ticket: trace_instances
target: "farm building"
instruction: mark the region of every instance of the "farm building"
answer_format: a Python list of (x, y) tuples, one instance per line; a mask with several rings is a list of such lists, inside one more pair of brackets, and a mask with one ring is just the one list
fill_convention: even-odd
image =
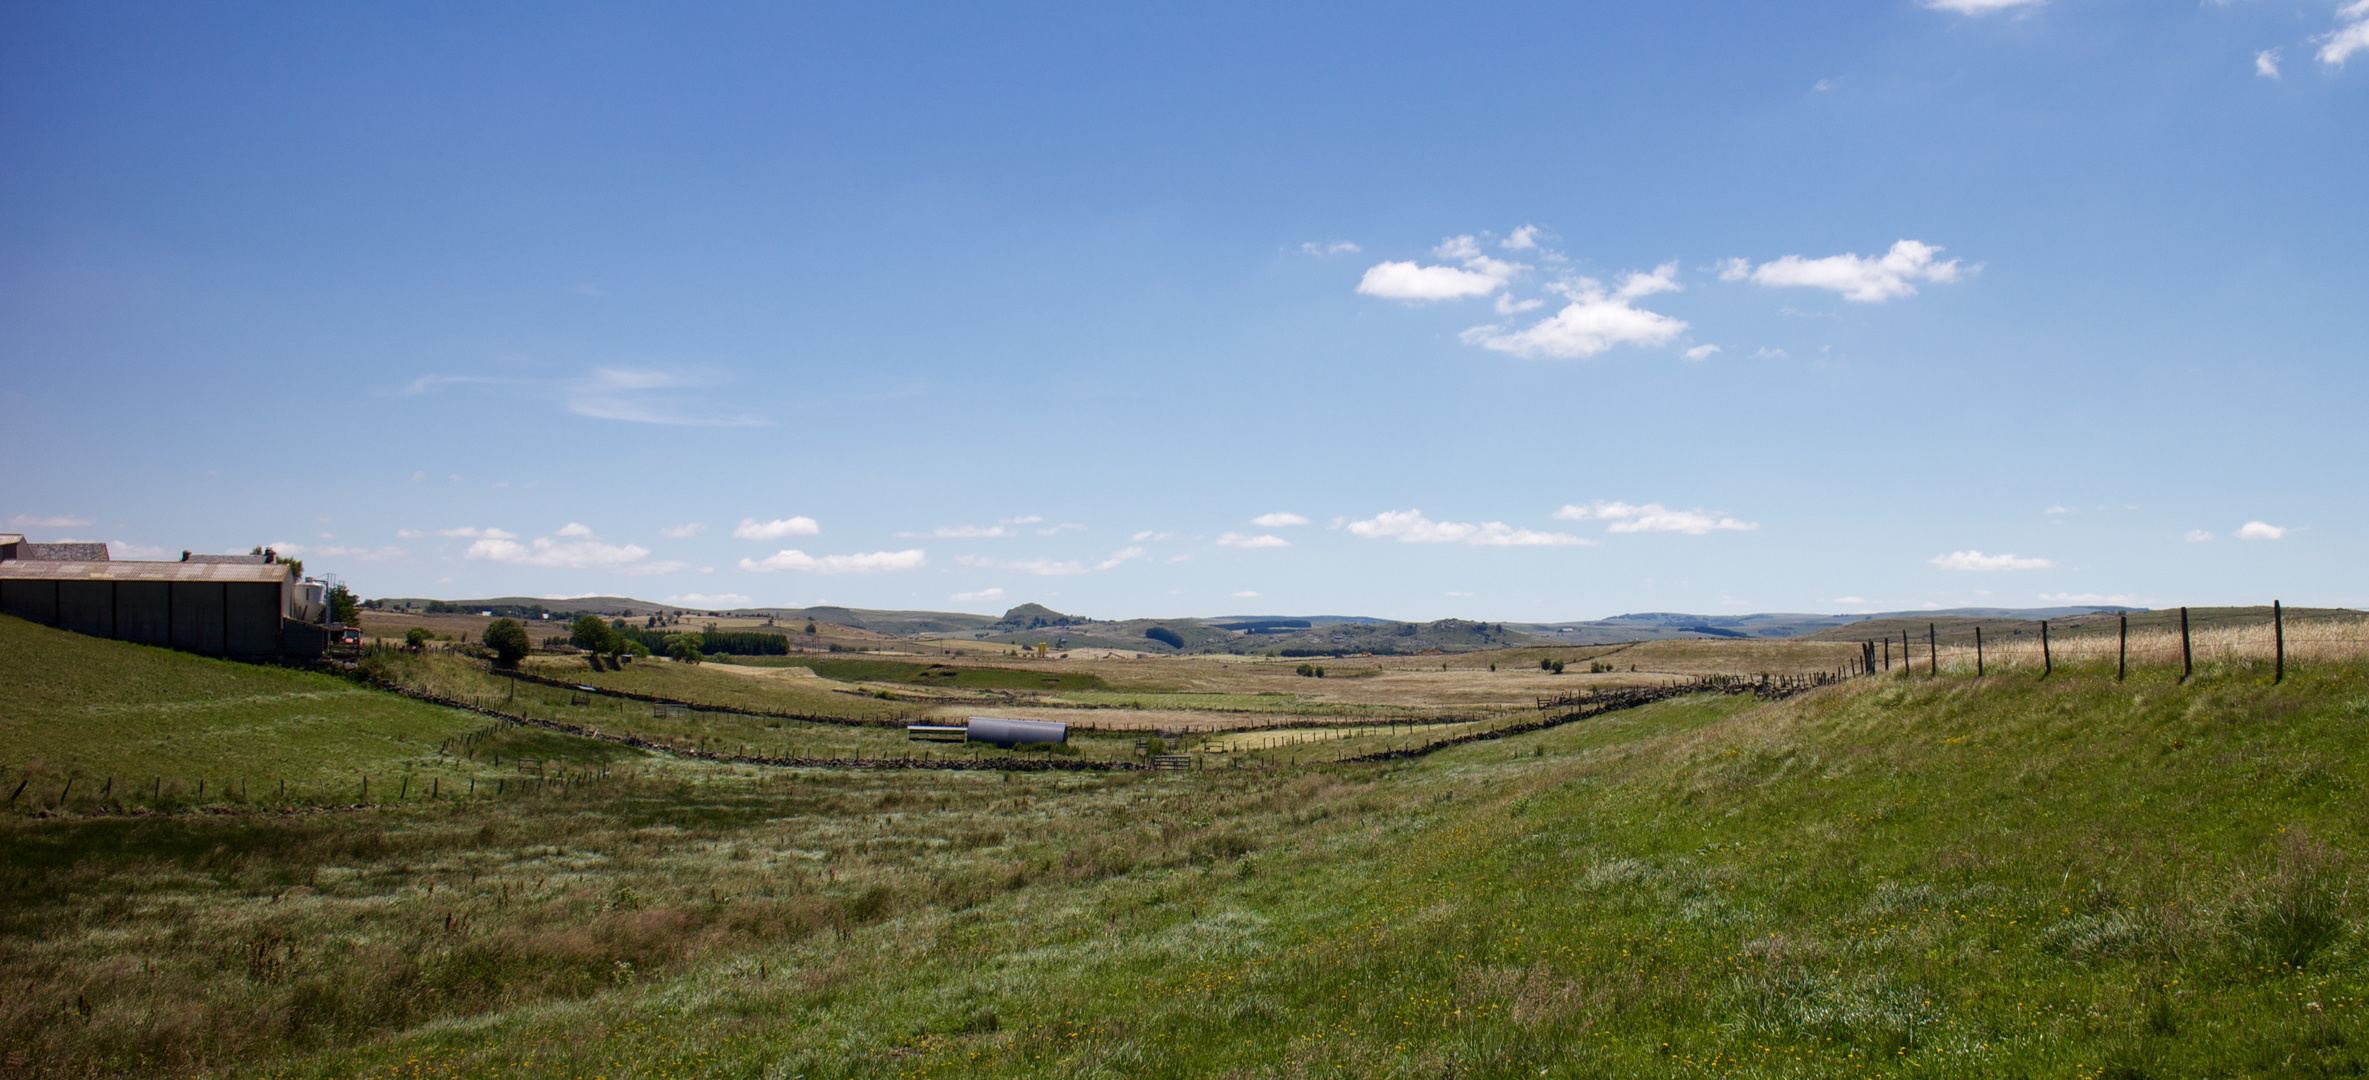
[(320, 656), (331, 639), (324, 585), (296, 579), (293, 568), (261, 556), (202, 556), (185, 553), (180, 561), (112, 561), (104, 544), (31, 544), (14, 534), (0, 534), (0, 613), (75, 632), (220, 656)]

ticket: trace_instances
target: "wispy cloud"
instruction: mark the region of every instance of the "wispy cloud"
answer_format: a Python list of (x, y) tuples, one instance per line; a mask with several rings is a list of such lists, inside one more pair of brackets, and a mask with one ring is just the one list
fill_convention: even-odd
[(2129, 594), (2066, 593), (2066, 592), (2038, 594), (2038, 599), (2056, 604), (2077, 605), (2145, 606), (2146, 602), (2140, 598)]
[(2352, 55), (2369, 48), (2369, 0), (2355, 0), (2338, 10), (2338, 19), (2345, 24), (2318, 39), (2325, 42), (2316, 54), (2321, 63), (2341, 68)]
[(2209, 531), (2200, 529), (2193, 529), (2184, 534), (2183, 539), (2188, 542), (2195, 543), (2209, 542), (2215, 539), (2214, 534)]
[(1234, 598), (1259, 598), (1262, 594), (1253, 590), (1241, 590), (1229, 594)]
[(1500, 243), (1501, 247), (1508, 250), (1533, 250), (1539, 248), (1538, 237), (1541, 231), (1539, 227), (1534, 225), (1525, 225), (1511, 231)]
[(1309, 518), (1293, 513), (1280, 511), (1260, 515), (1250, 520), (1252, 524), (1268, 528), (1298, 526), (1310, 524)]
[(724, 380), (715, 373), (698, 369), (648, 369), (605, 367), (577, 377), (535, 378), (431, 373), (420, 376), (396, 392), (410, 397), (454, 386), (506, 387), (517, 393), (557, 402), (566, 412), (588, 418), (674, 426), (723, 427), (764, 425), (762, 418), (721, 408), (688, 391), (719, 385)]
[(2234, 535), (2241, 540), (2277, 540), (2283, 538), (2290, 530), (2285, 527), (2276, 526), (2260, 521), (2249, 521), (2236, 531)]
[(1360, 246), (1352, 242), (1341, 241), (1331, 242), (1308, 242), (1300, 245), (1300, 250), (1304, 253), (1321, 257), (1328, 257), (1346, 254), (1353, 254), (1361, 251)]
[(707, 527), (702, 523), (693, 522), (659, 529), (661, 536), (672, 539), (686, 539), (700, 535), (705, 532)]
[(87, 527), (95, 523), (91, 520), (73, 516), (39, 516), (28, 514), (18, 514), (11, 517), (7, 523), (13, 528), (74, 528)]
[(163, 547), (146, 545), (123, 541), (107, 541), (111, 559), (143, 560), (152, 559), (160, 559), (172, 553)]
[(1988, 14), (2020, 8), (2038, 6), (2045, 0), (1927, 0), (1925, 6), (1932, 9), (1972, 15)]
[(1596, 279), (1580, 277), (1549, 284), (1547, 289), (1564, 297), (1568, 303), (1553, 315), (1519, 329), (1503, 324), (1474, 327), (1463, 331), (1459, 338), (1468, 344), (1525, 357), (1582, 358), (1599, 354), (1621, 344), (1662, 345), (1685, 333), (1688, 323), (1634, 306), (1633, 301), (1656, 293), (1682, 290), (1675, 263), (1667, 263), (1649, 273), (1631, 272), (1622, 278), (1617, 288), (1608, 291)]
[(1408, 543), (1446, 543), (1479, 546), (1547, 546), (1588, 545), (1594, 542), (1566, 534), (1518, 529), (1501, 522), (1462, 523), (1432, 521), (1417, 508), (1406, 511), (1385, 511), (1371, 519), (1347, 522), (1346, 529), (1354, 535), (1371, 539), (1392, 539)]
[(751, 597), (734, 593), (713, 594), (688, 593), (666, 596), (663, 602), (674, 606), (704, 609), (725, 609), (748, 606), (753, 603)]
[(1270, 534), (1248, 535), (1229, 531), (1220, 535), (1215, 542), (1220, 546), (1249, 549), (1264, 548), (1277, 548), (1291, 546), (1288, 540)]
[(506, 564), (565, 569), (604, 569), (633, 574), (669, 573), (686, 568), (681, 562), (644, 562), (650, 551), (635, 544), (608, 544), (581, 524), (571, 523), (553, 534), (522, 543), (499, 530), (481, 530), (480, 537), (465, 550), (463, 558)]
[(361, 548), (338, 545), (307, 545), (284, 542), (277, 542), (268, 546), (275, 552), (285, 555), (314, 559), (346, 559), (365, 562), (385, 561), (406, 556), (410, 553), (405, 549), (392, 546), (373, 548)]
[(1715, 531), (1752, 531), (1758, 528), (1757, 523), (1741, 521), (1717, 511), (1691, 510), (1673, 510), (1659, 503), (1640, 504), (1599, 500), (1588, 505), (1566, 504), (1551, 515), (1554, 519), (1572, 521), (1599, 520), (1608, 522), (1607, 531), (1618, 533), (1672, 532), (1690, 535), (1702, 535)]
[(1724, 261), (1719, 276), (1724, 281), (1748, 280), (1764, 286), (1821, 288), (1839, 293), (1850, 302), (1873, 303), (1917, 294), (1916, 281), (1943, 283), (1957, 282), (1979, 271), (1980, 267), (1963, 268), (1958, 260), (1937, 261), (1941, 247), (1903, 238), (1881, 256), (1844, 254), (1811, 259), (1790, 255), (1754, 267), (1744, 258)]
[(2281, 49), (2273, 48), (2258, 52), (2254, 59), (2255, 72), (2259, 77), (2275, 80), (2281, 79), (2281, 71), (2279, 65)]
[(812, 517), (794, 516), (790, 518), (761, 522), (753, 518), (744, 518), (732, 534), (737, 538), (747, 540), (771, 540), (791, 536), (814, 535), (819, 533), (819, 524)]
[(993, 587), (982, 590), (952, 594), (948, 599), (958, 602), (999, 601), (1005, 597), (1005, 590), (999, 587)]
[(1012, 537), (1019, 535), (1018, 531), (999, 524), (994, 526), (963, 525), (959, 526), (942, 526), (925, 533), (905, 532), (896, 535), (905, 538), (931, 538), (964, 539)]
[(812, 556), (796, 549), (784, 549), (762, 560), (741, 559), (738, 565), (741, 570), (751, 572), (793, 571), (826, 574), (890, 572), (917, 569), (927, 564), (924, 549), (817, 556)]
[(1091, 571), (1079, 560), (1055, 560), (1047, 558), (1012, 560), (970, 555), (961, 555), (956, 560), (959, 564), (970, 567), (1009, 570), (1040, 576), (1064, 576), (1085, 574)]
[(1682, 355), (1687, 359), (1693, 361), (1702, 361), (1723, 351), (1721, 347), (1715, 344), (1703, 344), (1686, 349)]
[(1929, 560), (1931, 564), (1943, 569), (1961, 571), (2000, 571), (2046, 569), (2055, 565), (2050, 559), (2009, 554), (1987, 555), (1977, 550), (1966, 550), (1936, 556)]
[(515, 540), (519, 535), (496, 528), (480, 528), (472, 526), (461, 526), (426, 531), (415, 529), (400, 529), (395, 533), (398, 539), (420, 539), (431, 535), (439, 537), (457, 539), (478, 539)]
[(1095, 569), (1099, 571), (1113, 569), (1127, 562), (1146, 557), (1148, 553), (1145, 548), (1133, 546), (1114, 552), (1096, 564)]

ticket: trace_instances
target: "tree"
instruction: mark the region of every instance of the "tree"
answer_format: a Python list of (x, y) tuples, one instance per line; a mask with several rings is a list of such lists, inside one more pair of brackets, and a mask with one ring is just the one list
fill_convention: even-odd
[(701, 663), (704, 658), (700, 648), (702, 635), (684, 633), (665, 636), (664, 642), (667, 656), (675, 660), (695, 665)]
[(589, 653), (600, 654), (612, 654), (620, 650), (622, 637), (598, 616), (589, 614), (578, 617), (572, 624), (569, 639), (570, 644)]
[(508, 618), (498, 618), (488, 625), (482, 635), (482, 644), (495, 653), (496, 662), (502, 667), (515, 667), (517, 663), (531, 652), (532, 645), (524, 627), (518, 621)]
[(817, 633), (817, 624), (811, 619), (805, 624), (804, 632), (811, 635)]
[(423, 627), (414, 626), (405, 631), (405, 642), (407, 647), (415, 652), (423, 651), (426, 644), (432, 639), (433, 635)]
[(332, 587), (329, 594), (332, 621), (349, 625), (357, 624), (360, 620), (361, 602), (344, 584), (340, 583)]

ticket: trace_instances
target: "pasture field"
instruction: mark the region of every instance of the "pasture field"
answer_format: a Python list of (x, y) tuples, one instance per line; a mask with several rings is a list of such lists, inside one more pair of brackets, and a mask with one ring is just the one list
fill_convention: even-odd
[[(511, 795), (279, 813), (229, 804), (171, 813), (13, 811), (0, 822), (0, 1040), (11, 1076), (1391, 1077), (2334, 1076), (2369, 1072), (2369, 811), (2360, 733), (2369, 722), (2369, 663), (2354, 655), (2301, 661), (2277, 684), (2267, 663), (2234, 653), (2204, 660), (2193, 679), (2153, 662), (2117, 682), (2111, 663), (1870, 678), (1776, 702), (1704, 694), (1392, 763), (1082, 774), (764, 769), (672, 758), (542, 732), (578, 780)], [(117, 646), (0, 621), (54, 665)], [(430, 653), (412, 677), (466, 689), (467, 663)], [(1389, 734), (1309, 726), (1288, 715), (1253, 736)], [(68, 715), (78, 693), (51, 688), (19, 716)], [(191, 739), (237, 716), (200, 708), (183, 725)], [(1124, 685), (1142, 661), (1114, 661), (1108, 681)], [(141, 693), (189, 701), (178, 679)], [(482, 731), (486, 718), (452, 713), (454, 730)]]

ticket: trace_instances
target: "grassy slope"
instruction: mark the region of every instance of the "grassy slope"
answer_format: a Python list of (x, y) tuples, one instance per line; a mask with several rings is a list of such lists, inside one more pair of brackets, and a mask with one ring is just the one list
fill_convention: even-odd
[(577, 1069), (700, 1067), (828, 1075), (1766, 1075), (2349, 1075), (2363, 1070), (2365, 949), (2353, 854), (2367, 850), (2356, 733), (2369, 716), (2369, 669), (2318, 670), (2277, 688), (2242, 666), (2176, 688), (2158, 674), (2124, 687), (2095, 672), (2016, 680), (1871, 683), (1764, 708), (1737, 698), (1689, 702), (1448, 754), (1397, 771), (1313, 775), (1261, 789), (1238, 777), (1206, 778), (1225, 812), (1193, 818), (1205, 856), (1079, 885), (1048, 883), (967, 907), (919, 906), (857, 936), (783, 941), (656, 988), (473, 1030), (427, 1034), (358, 1060), (392, 1062), (414, 1053), (482, 1068), (569, 1059)]
[(485, 719), (377, 693), (330, 676), (230, 662), (48, 629), (18, 619), (0, 616), (0, 766), (10, 769), (12, 789), (26, 767), (37, 762), (44, 775), (97, 778), (198, 777), (304, 781), (395, 771), (436, 760), (441, 743), (486, 727)]
[[(1360, 1076), (2343, 1075), (2363, 1071), (2366, 907), (2352, 868), (2369, 843), (2357, 733), (2369, 716), (2369, 667), (2315, 667), (2274, 688), (2259, 668), (2232, 664), (2181, 688), (2155, 670), (2119, 687), (2103, 672), (1866, 683), (1774, 705), (1698, 698), (1384, 768), (1114, 778), (799, 775), (555, 803), (480, 823), (461, 808), (274, 825), (279, 839), (222, 862), (235, 823), (11, 823), (0, 867), (34, 901), (7, 922), (0, 967), (57, 991), (4, 1002), (9, 1036), (57, 1063), (194, 1044), (229, 1071), (290, 1051), (270, 1072), (327, 1076), (455, 1071), (510, 1074)], [(162, 992), (120, 966), (127, 942), (174, 965)], [(151, 911), (216, 913), (165, 935)], [(96, 1004), (89, 1024), (63, 1018), (71, 988)], [(287, 881), (315, 884), (273, 908)]]

